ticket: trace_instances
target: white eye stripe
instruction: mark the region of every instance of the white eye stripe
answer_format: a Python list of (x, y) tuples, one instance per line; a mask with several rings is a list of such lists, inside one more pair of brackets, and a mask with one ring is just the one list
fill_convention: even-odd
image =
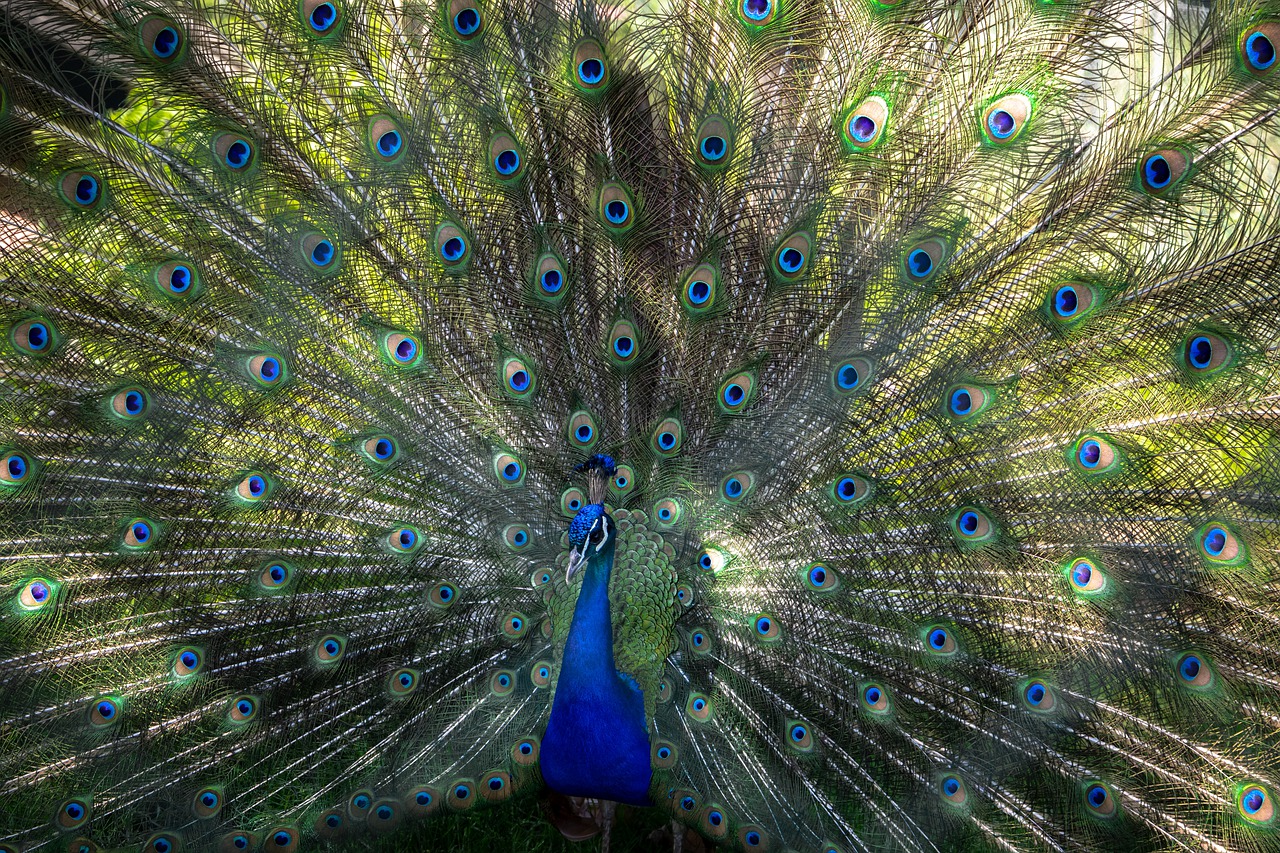
[(595, 522), (597, 525), (601, 525), (603, 534), (599, 542), (595, 547), (595, 551), (599, 552), (609, 537), (609, 523), (607, 517), (603, 516)]

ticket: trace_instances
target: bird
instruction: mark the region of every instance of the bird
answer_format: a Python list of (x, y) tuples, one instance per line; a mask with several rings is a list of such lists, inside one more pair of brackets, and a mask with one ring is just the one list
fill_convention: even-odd
[(719, 849), (784, 852), (1277, 850), (1280, 748), (1280, 4), (1247, 0), (10, 0), (0, 15), (0, 852), (417, 849), (433, 825), (480, 826), (547, 795), (650, 816)]

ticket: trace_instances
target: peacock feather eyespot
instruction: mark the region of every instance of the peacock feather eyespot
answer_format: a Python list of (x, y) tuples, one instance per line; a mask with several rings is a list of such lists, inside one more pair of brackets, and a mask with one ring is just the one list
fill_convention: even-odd
[(42, 317), (23, 319), (12, 326), (9, 335), (9, 341), (19, 352), (27, 355), (41, 357), (49, 355), (57, 348), (61, 341), (61, 337), (52, 322)]
[(1056, 285), (1046, 298), (1045, 311), (1050, 320), (1059, 327), (1068, 328), (1078, 323), (1093, 313), (1102, 303), (1105, 295), (1100, 288), (1090, 283), (1079, 281), (1066, 281)]
[(1115, 818), (1119, 812), (1119, 808), (1115, 794), (1111, 787), (1099, 781), (1091, 781), (1084, 784), (1084, 795), (1086, 812), (1095, 817), (1108, 820)]
[(75, 209), (90, 210), (97, 208), (102, 204), (105, 193), (105, 187), (100, 177), (91, 171), (71, 170), (62, 174), (58, 185), (60, 194), (63, 200)]
[(781, 626), (777, 618), (771, 614), (761, 613), (755, 615), (752, 620), (753, 635), (756, 640), (765, 643), (776, 643), (782, 638)]
[(152, 520), (142, 517), (134, 517), (125, 522), (121, 536), (121, 543), (127, 551), (144, 551), (153, 547), (158, 537), (159, 530), (156, 524)]
[(1237, 805), (1238, 813), (1250, 826), (1272, 828), (1275, 822), (1276, 812), (1274, 797), (1266, 787), (1259, 783), (1247, 783), (1238, 787), (1234, 798)]
[(891, 697), (889, 692), (883, 685), (873, 682), (861, 685), (859, 695), (861, 707), (868, 712), (874, 715), (883, 716), (889, 714), (891, 707)]
[(962, 545), (979, 545), (993, 541), (997, 535), (996, 527), (982, 510), (972, 506), (965, 506), (955, 512), (951, 519), (950, 527), (958, 542)]
[(1191, 158), (1184, 152), (1176, 148), (1161, 148), (1150, 153), (1143, 158), (1137, 169), (1137, 181), (1140, 188), (1149, 195), (1158, 196), (1167, 195), (1180, 184), (1187, 175), (1192, 164)]
[(609, 81), (609, 68), (605, 53), (599, 42), (591, 38), (584, 38), (577, 43), (572, 53), (570, 65), (570, 78), (580, 91), (587, 94), (597, 93), (604, 89)]
[(92, 813), (92, 799), (87, 796), (77, 796), (66, 800), (59, 805), (54, 818), (57, 828), (64, 831), (77, 829), (83, 826), (90, 820)]
[[(69, 853), (100, 853), (101, 848), (96, 843), (89, 839), (84, 837), (76, 837), (68, 845), (66, 849)], [(0, 844), (0, 853), (13, 853), (12, 848), (7, 847), (6, 845)]]
[(275, 594), (283, 592), (290, 587), (296, 573), (293, 564), (280, 560), (272, 560), (262, 565), (257, 575), (257, 582), (261, 592), (269, 594)]
[(560, 507), (562, 515), (573, 518), (587, 503), (587, 498), (584, 492), (580, 489), (576, 487), (570, 487), (562, 492), (560, 502)]
[(344, 658), (348, 640), (343, 635), (330, 634), (321, 638), (314, 647), (314, 658), (317, 664), (325, 667), (334, 666), (340, 663)]
[(287, 826), (277, 826), (266, 830), (263, 848), (268, 853), (295, 853), (298, 846), (300, 835), (295, 828)]
[(551, 683), (553, 670), (551, 662), (543, 660), (534, 663), (530, 671), (530, 679), (534, 686), (540, 688), (548, 687)]
[(610, 485), (610, 491), (620, 499), (625, 498), (636, 490), (638, 484), (634, 469), (629, 465), (618, 465)]
[(482, 33), (484, 28), (484, 19), (478, 3), (474, 0), (451, 0), (447, 7), (447, 14), (449, 31), (454, 38), (464, 43), (472, 41), (479, 37)]
[(925, 628), (922, 634), (925, 649), (929, 654), (942, 657), (952, 656), (959, 650), (954, 633), (948, 627), (941, 625), (933, 625)]
[(519, 739), (511, 750), (511, 759), (513, 764), (519, 767), (530, 767), (537, 764), (540, 753), (540, 741), (537, 737), (530, 735)]
[(285, 384), (288, 378), (288, 372), (287, 365), (283, 357), (273, 353), (264, 353), (249, 357), (244, 364), (248, 374), (253, 381), (263, 388), (275, 388)]
[(855, 508), (866, 502), (872, 496), (873, 488), (871, 481), (855, 473), (847, 473), (837, 478), (833, 481), (829, 490), (830, 496), (837, 505), (849, 509)]
[(1119, 449), (1105, 437), (1097, 434), (1086, 434), (1078, 439), (1072, 446), (1068, 454), (1071, 464), (1080, 472), (1091, 477), (1115, 473), (1121, 469), (1123, 457)]
[(1195, 537), (1201, 556), (1211, 564), (1232, 566), (1241, 565), (1247, 561), (1248, 553), (1244, 542), (1226, 523), (1210, 522), (1200, 527)]
[(725, 809), (716, 803), (710, 803), (701, 810), (699, 822), (700, 831), (714, 841), (719, 841), (727, 838), (730, 827), (730, 819)]
[(1019, 695), (1025, 707), (1032, 711), (1039, 713), (1047, 713), (1053, 711), (1056, 706), (1056, 698), (1054, 692), (1044, 680), (1038, 679), (1031, 679), (1021, 683), (1019, 687)]
[(815, 744), (813, 732), (808, 724), (799, 720), (788, 720), (784, 726), (785, 735), (784, 740), (789, 749), (799, 753), (807, 754), (813, 752)]
[(410, 525), (403, 525), (393, 528), (387, 535), (385, 541), (391, 553), (402, 555), (413, 555), (423, 546), (423, 537), (420, 530)]
[(393, 800), (385, 798), (374, 801), (367, 819), (367, 827), (375, 833), (388, 833), (399, 827), (403, 817), (403, 813), (399, 803)]
[(498, 180), (505, 183), (514, 181), (520, 178), (524, 171), (525, 162), (521, 147), (512, 135), (504, 132), (496, 134), (490, 140), (488, 152), (490, 162)]
[(1017, 139), (1025, 128), (1032, 113), (1032, 100), (1024, 93), (1011, 93), (995, 100), (986, 107), (982, 114), (981, 129), (986, 143), (997, 146), (1008, 145)]
[(533, 276), (535, 296), (547, 302), (554, 304), (560, 302), (566, 291), (566, 280), (565, 265), (558, 255), (551, 253), (544, 253), (538, 259), (535, 265)]
[(554, 579), (554, 576), (550, 570), (546, 569), (537, 569), (530, 575), (531, 586), (535, 589), (550, 585)]
[[(147, 413), (150, 406), (150, 399), (145, 389), (137, 386), (130, 386), (114, 392), (108, 399), (108, 409), (112, 416), (122, 422), (133, 422), (141, 420)], [(4, 474), (0, 472), (0, 479)]]
[(932, 237), (914, 244), (907, 249), (903, 256), (903, 271), (908, 281), (915, 283), (924, 283), (932, 279), (939, 271), (947, 259), (948, 245), (942, 238)]
[(207, 787), (197, 792), (193, 798), (192, 809), (198, 819), (210, 819), (218, 816), (222, 810), (224, 798), (222, 789), (217, 787)]
[(475, 785), (472, 779), (456, 779), (450, 786), (446, 795), (446, 806), (453, 811), (465, 811), (474, 806), (477, 798), (475, 794)]
[(518, 399), (527, 399), (533, 395), (537, 386), (537, 374), (529, 360), (522, 357), (513, 355), (505, 358), (502, 363), (501, 374), (504, 393), (511, 397)]
[(988, 409), (995, 402), (996, 396), (993, 390), (976, 384), (959, 384), (949, 388), (945, 395), (945, 405), (948, 416), (958, 422), (970, 421)]
[(1106, 586), (1106, 575), (1096, 561), (1088, 557), (1078, 557), (1066, 565), (1065, 574), (1072, 589), (1078, 594), (1091, 595), (1102, 592)]
[(148, 837), (141, 848), (144, 853), (180, 853), (182, 846), (181, 838), (177, 833), (169, 832), (161, 832)]
[(344, 814), (338, 809), (332, 809), (318, 816), (313, 825), (314, 832), (321, 841), (334, 842), (343, 840), (346, 836), (346, 822)]
[(699, 807), (699, 798), (697, 792), (678, 789), (669, 794), (671, 811), (679, 818), (685, 819)]
[(736, 836), (740, 847), (745, 851), (764, 850), (769, 847), (770, 839), (766, 832), (758, 826), (752, 825), (747, 825), (739, 828)]
[(938, 789), (944, 801), (953, 806), (962, 807), (968, 802), (967, 789), (962, 779), (954, 773), (942, 775), (938, 783)]
[(1178, 656), (1176, 663), (1176, 669), (1180, 683), (1185, 687), (1201, 691), (1208, 690), (1214, 686), (1215, 680), (1212, 666), (1208, 656), (1198, 652), (1186, 652)]
[(367, 124), (367, 146), (378, 162), (389, 165), (397, 164), (403, 161), (407, 148), (404, 133), (396, 120), (386, 115), (375, 115)]
[(714, 706), (712, 698), (698, 692), (691, 692), (686, 702), (685, 711), (690, 718), (698, 722), (707, 722), (714, 718)]
[(501, 635), (509, 640), (521, 640), (529, 631), (532, 622), (521, 612), (512, 610), (507, 612), (501, 617), (499, 626)]
[(659, 682), (655, 701), (659, 704), (666, 704), (671, 701), (674, 695), (674, 689), (670, 681), (664, 680)]
[(716, 267), (708, 262), (695, 267), (686, 274), (681, 281), (679, 294), (682, 307), (686, 312), (695, 317), (705, 315), (715, 307), (716, 297), (719, 287), (719, 275)]
[(310, 231), (303, 234), (299, 239), (298, 248), (301, 257), (311, 270), (316, 272), (327, 274), (337, 271), (340, 267), (341, 252), (334, 240), (319, 232)]
[(357, 445), (361, 453), (370, 461), (381, 466), (388, 465), (395, 461), (398, 455), (398, 445), (395, 439), (391, 436), (383, 434), (375, 434), (364, 439)]
[(156, 267), (152, 273), (152, 282), (160, 294), (171, 299), (190, 299), (201, 291), (201, 281), (195, 266), (186, 261), (171, 260)]
[(655, 740), (651, 749), (651, 764), (657, 769), (669, 769), (677, 765), (678, 759), (678, 749), (675, 744), (662, 740)]
[(170, 65), (178, 61), (185, 55), (186, 45), (185, 33), (177, 23), (161, 16), (152, 15), (143, 19), (139, 28), (139, 43), (144, 56), (163, 65)]
[[(828, 841), (824, 841), (820, 847), (821, 853), (845, 853), (844, 849), (838, 845)], [(894, 0), (894, 3), (887, 3), (886, 0), (878, 0), (876, 1), (883, 5), (895, 5), (898, 0)]]
[(113, 726), (118, 722), (122, 709), (122, 703), (120, 698), (115, 696), (101, 696), (89, 702), (88, 713), (88, 720), (91, 727), (95, 729), (103, 729)]
[(751, 493), (755, 485), (755, 475), (747, 471), (737, 471), (729, 474), (720, 481), (719, 496), (721, 501), (732, 504), (740, 502)]
[(708, 629), (704, 627), (695, 627), (689, 632), (687, 640), (689, 652), (696, 657), (704, 657), (710, 655), (713, 651), (713, 645), (710, 633)]
[(435, 245), (437, 254), (446, 271), (464, 271), (471, 257), (470, 239), (464, 230), (455, 222), (446, 220), (437, 227), (435, 234)]
[(620, 319), (614, 323), (606, 347), (606, 354), (610, 361), (618, 368), (624, 368), (629, 367), (638, 361), (640, 349), (640, 339), (635, 324), (628, 320)]
[(267, 499), (275, 489), (275, 481), (268, 475), (259, 471), (251, 471), (244, 473), (233, 489), (234, 498), (241, 504), (252, 505), (259, 503)]
[(229, 723), (235, 726), (242, 726), (253, 721), (259, 712), (259, 702), (256, 697), (248, 695), (241, 695), (232, 698), (227, 706), (226, 716)]
[(335, 0), (301, 0), (299, 6), (301, 15), (307, 32), (311, 36), (326, 39), (334, 37), (341, 32), (344, 21), (342, 6)]
[(751, 29), (758, 29), (769, 25), (776, 19), (779, 13), (779, 6), (782, 0), (737, 0), (737, 9), (740, 20)]
[(860, 357), (850, 357), (842, 360), (836, 364), (831, 373), (832, 388), (838, 396), (847, 397), (859, 392), (868, 386), (873, 374), (873, 364), (870, 360)]
[(683, 515), (683, 508), (680, 502), (673, 498), (663, 498), (654, 503), (653, 514), (659, 528), (666, 529), (673, 527), (679, 523)]
[(512, 524), (504, 527), (501, 536), (504, 545), (511, 550), (518, 552), (524, 550), (531, 544), (532, 540), (528, 526), (521, 524)]
[(594, 418), (590, 413), (584, 410), (577, 410), (571, 414), (566, 430), (569, 446), (582, 450), (589, 450), (596, 442), (599, 437), (599, 431)]
[(852, 153), (869, 151), (882, 142), (890, 113), (890, 106), (885, 98), (873, 93), (845, 112), (841, 124), (841, 138), (846, 150)]
[(448, 582), (439, 582), (431, 587), (427, 597), (428, 603), (437, 609), (446, 610), (453, 606), (459, 595), (459, 591), (456, 586)]
[(734, 128), (720, 115), (709, 115), (701, 121), (697, 130), (695, 153), (696, 162), (705, 170), (711, 172), (723, 169), (731, 161), (735, 140)]
[(361, 789), (349, 796), (347, 802), (347, 815), (354, 820), (362, 820), (367, 817), (373, 805), (374, 799), (374, 791), (367, 789)]
[(235, 174), (245, 174), (251, 172), (254, 165), (256, 152), (252, 143), (242, 135), (231, 132), (225, 132), (213, 137), (212, 146), (216, 162), (225, 169)]
[(56, 599), (59, 584), (42, 577), (38, 577), (27, 580), (20, 588), (18, 594), (18, 604), (25, 612), (38, 611), (52, 604)]
[(14, 493), (34, 481), (39, 471), (39, 461), (25, 451), (14, 448), (0, 450), (0, 482), (0, 493)]
[(205, 662), (205, 656), (201, 647), (187, 646), (179, 649), (172, 661), (170, 670), (174, 677), (180, 681), (192, 678), (204, 670)]
[(720, 410), (727, 413), (738, 413), (744, 410), (752, 400), (756, 387), (756, 376), (753, 370), (745, 370), (728, 377), (720, 386), (717, 397), (717, 404)]
[(483, 775), (480, 779), (478, 787), (481, 798), (490, 803), (500, 802), (506, 800), (512, 792), (511, 779), (507, 771), (493, 770)]
[(801, 572), (803, 581), (808, 589), (812, 592), (825, 594), (830, 593), (839, 588), (840, 584), (838, 575), (825, 564), (826, 563), (811, 563), (804, 567)]
[(409, 790), (404, 797), (404, 802), (409, 815), (416, 817), (427, 817), (439, 809), (442, 799), (439, 791), (433, 787), (425, 786), (420, 786)]
[(1181, 348), (1181, 365), (1188, 374), (1196, 378), (1212, 376), (1235, 364), (1235, 349), (1228, 340), (1212, 332), (1204, 331), (1191, 333), (1184, 341)]
[(495, 455), (493, 462), (493, 470), (500, 484), (505, 487), (516, 487), (522, 485), (525, 477), (525, 467), (519, 458), (508, 452), (503, 452)]
[(1277, 47), (1280, 43), (1280, 22), (1268, 21), (1256, 25), (1245, 31), (1241, 38), (1239, 47), (1242, 64), (1246, 71), (1256, 76), (1266, 76), (1272, 73), (1276, 66)]
[(695, 602), (696, 598), (693, 588), (688, 584), (677, 584), (675, 592), (676, 599), (682, 607), (687, 608), (692, 606)]
[(516, 676), (513, 670), (499, 670), (492, 675), (490, 679), (490, 692), (493, 696), (500, 697), (504, 697), (510, 695), (514, 690), (516, 686)]
[(597, 213), (601, 222), (609, 233), (616, 235), (626, 234), (636, 223), (636, 205), (628, 188), (618, 181), (608, 181), (603, 184), (598, 195)]
[(786, 236), (772, 253), (771, 271), (776, 279), (784, 283), (795, 281), (807, 273), (811, 253), (812, 235), (806, 231), (799, 231)]
[(655, 427), (650, 436), (650, 449), (660, 458), (670, 458), (679, 453), (683, 445), (684, 437), (682, 422), (677, 418), (673, 416), (666, 418)]
[(393, 698), (403, 698), (409, 696), (417, 690), (420, 684), (420, 673), (416, 670), (408, 668), (400, 668), (391, 673), (387, 682), (390, 693)]

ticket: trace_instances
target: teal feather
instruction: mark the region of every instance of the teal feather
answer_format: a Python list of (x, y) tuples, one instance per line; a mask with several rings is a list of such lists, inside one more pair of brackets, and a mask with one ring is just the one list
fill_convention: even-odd
[[(740, 850), (1274, 850), (1280, 785), (1280, 199), (1280, 7), (1271, 1), (827, 0), (488, 2), (11, 0), (0, 22), (0, 851), (492, 847), (547, 849), (539, 802), (569, 838), (595, 832), (560, 795), (652, 804), (640, 819), (599, 805), (608, 844), (639, 849), (651, 828)], [(593, 551), (580, 519), (609, 518), (611, 556)]]

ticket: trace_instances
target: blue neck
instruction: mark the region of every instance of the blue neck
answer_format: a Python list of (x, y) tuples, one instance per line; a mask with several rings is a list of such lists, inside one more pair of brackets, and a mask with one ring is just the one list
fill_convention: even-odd
[(589, 557), (565, 648), (550, 719), (543, 741), (540, 761), (544, 779), (550, 787), (566, 795), (593, 797), (647, 806), (651, 772), (647, 726), (645, 722), (643, 694), (633, 680), (624, 680), (616, 670), (613, 655), (613, 636), (608, 591), (614, 553), (612, 545), (605, 552)]

